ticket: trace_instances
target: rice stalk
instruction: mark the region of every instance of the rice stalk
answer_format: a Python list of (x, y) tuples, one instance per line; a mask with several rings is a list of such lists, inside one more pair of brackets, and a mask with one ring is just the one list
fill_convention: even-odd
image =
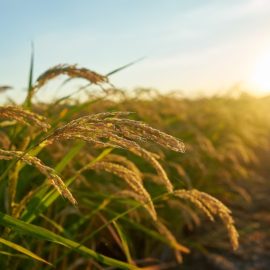
[(35, 193), (36, 193), (37, 189), (33, 189), (29, 191), (20, 201), (20, 202), (13, 205), (13, 209), (12, 216), (15, 218), (19, 218), (22, 212), (26, 207), (27, 204), (31, 199)]

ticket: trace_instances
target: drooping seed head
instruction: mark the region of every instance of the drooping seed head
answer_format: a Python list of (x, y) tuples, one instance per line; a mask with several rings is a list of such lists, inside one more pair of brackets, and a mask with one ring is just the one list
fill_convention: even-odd
[(25, 124), (29, 124), (27, 125), (33, 124), (41, 128), (42, 130), (47, 131), (50, 127), (50, 126), (46, 121), (46, 119), (42, 116), (22, 108), (18, 106), (14, 106), (8, 105), (10, 106), (0, 106), (0, 118), (6, 119), (17, 120), (15, 121)]

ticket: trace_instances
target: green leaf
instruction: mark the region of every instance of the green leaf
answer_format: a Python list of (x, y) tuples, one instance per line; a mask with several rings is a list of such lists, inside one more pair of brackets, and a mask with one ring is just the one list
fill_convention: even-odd
[(11, 228), (18, 232), (43, 239), (48, 241), (53, 242), (72, 249), (77, 252), (92, 258), (106, 265), (112, 266), (116, 267), (120, 269), (140, 269), (133, 265), (111, 258), (103, 255), (81, 244), (64, 237), (56, 234), (46, 229), (39, 226), (27, 223), (21, 220), (19, 220), (1, 212), (0, 213), (0, 224)]
[(71, 149), (62, 159), (56, 166), (55, 168), (54, 168), (57, 173), (61, 173), (68, 164), (80, 151), (85, 145), (85, 142), (79, 142), (73, 147)]
[(34, 46), (32, 42), (31, 47), (31, 52), (30, 67), (28, 83), (28, 91), (27, 96), (25, 100), (24, 105), (26, 107), (31, 107), (31, 101), (33, 89), (33, 79), (34, 63)]
[(51, 264), (37, 255), (25, 248), (17, 244), (2, 238), (0, 238), (0, 243), (9, 247), (26, 255), (34, 259), (47, 264), (51, 265)]
[(121, 240), (122, 244), (122, 249), (125, 254), (126, 257), (128, 262), (131, 264), (133, 264), (134, 263), (132, 259), (128, 244), (128, 240), (126, 235), (120, 225), (115, 221), (112, 222), (117, 231), (118, 234)]
[[(132, 207), (126, 211), (122, 213), (118, 213), (108, 208), (101, 209), (105, 212), (112, 215), (113, 217), (112, 219), (108, 221), (108, 223), (100, 227), (95, 231), (90, 234), (92, 235), (87, 236), (87, 239), (89, 239), (106, 227), (109, 224), (119, 219), (123, 220), (124, 222), (138, 230), (139, 230), (146, 234), (147, 236), (157, 240), (168, 245), (169, 246), (175, 249), (175, 245), (162, 235), (156, 231), (134, 221), (127, 217), (126, 216), (128, 213), (133, 211), (143, 206), (141, 205), (143, 204), (136, 202), (135, 206)], [(89, 205), (96, 205), (96, 202), (93, 200), (89, 200), (85, 198), (84, 197), (83, 202), (88, 204)], [(166, 193), (154, 198), (153, 197), (153, 201), (156, 201), (163, 198), (163, 197), (167, 195), (167, 193)]]

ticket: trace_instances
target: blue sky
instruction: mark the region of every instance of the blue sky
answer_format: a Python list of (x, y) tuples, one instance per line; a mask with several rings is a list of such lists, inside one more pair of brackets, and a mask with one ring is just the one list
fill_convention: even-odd
[[(115, 68), (146, 55), (145, 60), (111, 78), (112, 82), (119, 87), (132, 88), (139, 86), (158, 88), (163, 91), (181, 89), (187, 94), (198, 92), (213, 92), (228, 88), (240, 83), (249, 86), (255, 73), (259, 72), (267, 63), (262, 66), (261, 62), (270, 52), (270, 1), (266, 0), (196, 0), (185, 1), (181, 0), (116, 0), (112, 1), (98, 0), (60, 0), (56, 1), (48, 0), (0, 0), (1, 17), (0, 22), (0, 85), (6, 84), (12, 85), (16, 88), (9, 95), (23, 96), (29, 68), (30, 46), (32, 40), (35, 46), (35, 77), (51, 66), (60, 63), (78, 64), (102, 73), (106, 73)], [(266, 78), (256, 79), (258, 84)], [(268, 86), (264, 83), (264, 92)]]

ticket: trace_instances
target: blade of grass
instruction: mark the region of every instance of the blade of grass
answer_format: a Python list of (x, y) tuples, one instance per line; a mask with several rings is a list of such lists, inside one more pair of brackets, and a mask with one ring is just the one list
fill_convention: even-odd
[(31, 52), (30, 67), (28, 83), (28, 87), (27, 96), (23, 105), (28, 108), (31, 107), (31, 102), (33, 87), (33, 79), (34, 63), (34, 46), (32, 42), (31, 47)]
[(110, 72), (105, 75), (108, 76), (108, 77), (116, 73), (129, 67), (145, 59), (147, 57), (142, 57), (138, 59), (127, 64), (115, 69)]
[(4, 251), (0, 251), (1, 256), (2, 255), (6, 255), (7, 256), (20, 258), (25, 259), (30, 259), (29, 256), (28, 256), (21, 254), (17, 254)]
[(92, 210), (91, 211), (88, 215), (83, 215), (79, 218), (77, 222), (73, 223), (71, 227), (69, 229), (70, 232), (76, 232), (80, 227), (81, 226), (87, 222), (94, 216), (97, 214), (109, 204), (111, 200), (109, 199), (111, 198), (105, 198), (100, 204), (96, 204), (98, 205)]
[(122, 249), (125, 254), (127, 260), (130, 264), (134, 264), (134, 260), (133, 262), (129, 248), (128, 241), (128, 239), (125, 233), (119, 224), (115, 221), (112, 222), (119, 236), (122, 243)]
[(54, 227), (59, 233), (64, 235), (68, 237), (69, 237), (69, 235), (67, 231), (63, 227), (53, 220), (42, 214), (40, 214), (41, 219), (42, 218)]
[[(118, 213), (110, 209), (106, 208), (102, 209), (102, 211), (104, 211), (113, 216), (109, 222), (109, 223), (115, 221), (119, 219), (123, 220), (126, 223), (149, 236), (169, 246), (174, 249), (177, 248), (176, 246), (163, 236), (156, 231), (149, 228), (141, 224), (134, 222), (134, 220), (130, 220), (126, 215), (130, 212), (131, 212), (137, 209), (143, 205), (137, 202), (136, 202), (135, 206), (122, 213)], [(87, 238), (87, 240), (91, 238), (100, 231), (107, 227), (105, 223), (103, 226), (99, 228), (90, 235)], [(165, 193), (161, 195), (154, 198), (153, 197), (153, 201), (163, 200), (168, 194), (169, 193)], [(96, 205), (96, 204), (93, 200), (84, 199), (83, 201), (88, 204), (92, 205)]]
[(17, 232), (44, 239), (48, 241), (56, 243), (71, 249), (77, 252), (92, 258), (106, 265), (112, 266), (116, 267), (120, 269), (140, 269), (135, 266), (103, 255), (89, 248), (69, 239), (62, 236), (56, 234), (46, 229), (39, 226), (27, 223), (21, 220), (16, 219), (10, 216), (0, 212), (0, 224), (7, 227), (11, 228)]
[[(50, 263), (40, 257), (29, 250), (17, 244), (3, 238), (0, 238), (0, 243), (9, 247), (13, 249), (30, 257), (33, 259), (37, 260), (41, 262), (46, 263), (46, 264), (51, 265)], [(1, 218), (1, 213), (0, 216)]]

